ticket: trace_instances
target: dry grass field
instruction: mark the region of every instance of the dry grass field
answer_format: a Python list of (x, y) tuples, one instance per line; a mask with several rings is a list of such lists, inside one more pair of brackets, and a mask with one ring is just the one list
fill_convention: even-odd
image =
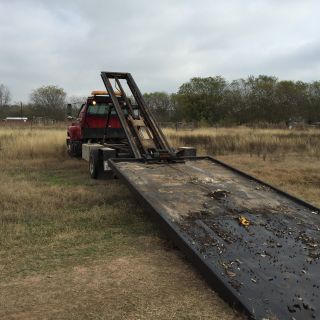
[(0, 293), (0, 319), (239, 319), (239, 315), (231, 308), (212, 290), (184, 257), (162, 234), (119, 180), (107, 181), (94, 181), (89, 178), (87, 165), (84, 161), (67, 158), (64, 145), (65, 129), (13, 129), (0, 129)]
[(198, 150), (202, 153), (213, 155), (244, 154), (261, 156), (263, 159), (286, 156), (288, 154), (300, 154), (304, 156), (311, 156), (320, 157), (320, 129), (289, 130), (281, 129), (259, 129), (244, 127), (233, 127), (231, 128), (204, 128), (193, 130), (182, 130), (176, 131), (173, 129), (165, 129), (166, 136), (170, 139), (173, 145), (186, 145), (197, 146)]
[[(0, 315), (0, 319), (238, 319), (242, 317), (219, 298), (184, 257), (162, 234), (119, 180), (105, 181), (95, 181), (88, 178), (87, 165), (84, 161), (67, 158), (64, 145), (65, 129), (20, 129), (0, 128)], [(320, 206), (320, 130), (298, 131), (232, 128), (228, 129), (203, 129), (183, 132), (166, 129), (166, 133), (174, 145), (195, 145), (204, 153), (215, 154), (218, 158)]]

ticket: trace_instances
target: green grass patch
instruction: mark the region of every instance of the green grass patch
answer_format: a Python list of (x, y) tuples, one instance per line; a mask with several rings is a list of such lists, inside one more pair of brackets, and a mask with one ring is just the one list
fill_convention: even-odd
[[(63, 164), (58, 164), (38, 170), (23, 168), (19, 170), (10, 169), (5, 173), (13, 179), (12, 184), (25, 183), (28, 188), (28, 192), (22, 193), (20, 199), (26, 198), (26, 205), (19, 203), (12, 210), (8, 209), (2, 214), (0, 227), (1, 263), (4, 267), (0, 276), (3, 281), (15, 277), (43, 273), (61, 268), (74, 266), (83, 261), (107, 256), (112, 257), (138, 253), (146, 247), (142, 237), (147, 235), (158, 236), (157, 229), (137, 204), (127, 189), (123, 186), (119, 180), (105, 181), (94, 181), (89, 179), (83, 163), (77, 161), (78, 167), (70, 167), (70, 161)], [(34, 193), (34, 200), (38, 195), (42, 192), (37, 205), (28, 206), (28, 201), (33, 201), (29, 199), (30, 193)]]

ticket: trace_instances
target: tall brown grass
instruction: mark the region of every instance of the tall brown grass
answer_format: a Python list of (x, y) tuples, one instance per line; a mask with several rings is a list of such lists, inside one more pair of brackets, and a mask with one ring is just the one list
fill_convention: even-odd
[(256, 129), (244, 127), (235, 127), (233, 128), (204, 128), (191, 131), (187, 130), (176, 131), (173, 129), (165, 128), (164, 131), (173, 146), (196, 146), (201, 153), (207, 153), (213, 155), (240, 154), (248, 154), (266, 157), (270, 155), (284, 155), (290, 153), (302, 153), (309, 156), (320, 156), (320, 129), (297, 130), (277, 129)]
[[(191, 131), (189, 130), (182, 130), (176, 131), (170, 128), (165, 128), (164, 132), (174, 147), (185, 146), (194, 146), (203, 154), (217, 155), (242, 154), (256, 155), (264, 158), (275, 155), (280, 156), (291, 154), (302, 154), (305, 156), (320, 156), (320, 129), (297, 130), (275, 129), (255, 129), (244, 127), (236, 127), (232, 128), (202, 128)], [(0, 128), (0, 160), (29, 159), (55, 157), (64, 157), (66, 152), (65, 147), (66, 130), (60, 126), (56, 128), (6, 127)]]
[(37, 158), (60, 157), (65, 154), (65, 146), (66, 130), (51, 128), (35, 129), (27, 127), (26, 128), (18, 127), (11, 128), (9, 127), (1, 128), (0, 129), (0, 160), (12, 160), (33, 159)]

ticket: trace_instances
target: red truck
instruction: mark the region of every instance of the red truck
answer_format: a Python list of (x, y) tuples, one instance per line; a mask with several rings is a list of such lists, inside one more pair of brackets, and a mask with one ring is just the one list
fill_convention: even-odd
[[(115, 111), (112, 107), (112, 102), (111, 98), (106, 91), (92, 91), (91, 96), (88, 97), (86, 103), (82, 105), (76, 119), (70, 118), (74, 120), (67, 129), (67, 137), (66, 141), (69, 155), (75, 157), (81, 157), (82, 153), (82, 144), (87, 142), (94, 143), (102, 143), (107, 135), (110, 142), (117, 143), (126, 137), (121, 125), (118, 117)], [(120, 105), (124, 105), (124, 101), (121, 96), (120, 93), (116, 92), (116, 97), (118, 98)]]

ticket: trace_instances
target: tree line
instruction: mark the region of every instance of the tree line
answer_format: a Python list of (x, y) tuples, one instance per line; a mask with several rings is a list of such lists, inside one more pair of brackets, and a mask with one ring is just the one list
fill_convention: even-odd
[(66, 119), (67, 112), (71, 112), (67, 109), (67, 104), (70, 104), (72, 109), (71, 114), (76, 115), (82, 104), (86, 101), (86, 97), (70, 96), (68, 97), (64, 89), (54, 85), (43, 86), (36, 89), (31, 92), (28, 103), (20, 104), (22, 103), (11, 103), (11, 96), (9, 88), (1, 83), (0, 88), (0, 119), (3, 119), (7, 117), (26, 117), (30, 119), (35, 118), (47, 118), (59, 121), (62, 121)]
[[(196, 77), (181, 85), (176, 93), (157, 92), (145, 93), (144, 98), (160, 122), (195, 122), (208, 125), (219, 124), (223, 125), (230, 124), (250, 124), (258, 122), (278, 123), (293, 120), (302, 120), (308, 122), (320, 122), (320, 81), (309, 82), (286, 80), (280, 80), (272, 76), (260, 75), (229, 81), (220, 76), (200, 78)], [(10, 90), (5, 85), (0, 84), (0, 117), (14, 116), (39, 117), (47, 117), (57, 120), (64, 120), (67, 112), (67, 103), (71, 103), (74, 115), (87, 97), (67, 97), (65, 90), (57, 86), (45, 86), (35, 89), (30, 95), (30, 102), (22, 107), (18, 104), (10, 104), (11, 98)]]
[(309, 122), (320, 122), (320, 81), (314, 81), (309, 83), (301, 81), (280, 80), (272, 76), (261, 75), (257, 77), (251, 75), (245, 79), (241, 79), (229, 81), (220, 76), (203, 78), (197, 77), (181, 85), (177, 93), (169, 94), (162, 92), (156, 92), (145, 94), (144, 97), (152, 108), (160, 121), (184, 121), (188, 122), (193, 121), (209, 125), (218, 124), (249, 124), (259, 122), (278, 123), (293, 120), (297, 120)]

